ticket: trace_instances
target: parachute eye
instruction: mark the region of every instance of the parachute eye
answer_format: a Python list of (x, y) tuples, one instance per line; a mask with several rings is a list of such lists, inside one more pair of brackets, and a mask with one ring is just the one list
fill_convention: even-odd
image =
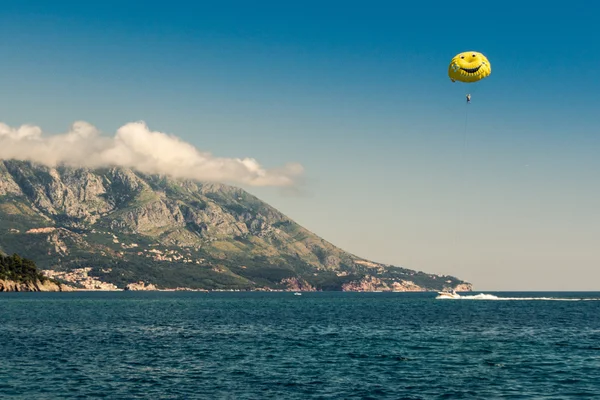
[(464, 59), (464, 56), (461, 56), (461, 59)]
[(472, 57), (476, 57), (476, 55), (474, 54), (472, 54)]

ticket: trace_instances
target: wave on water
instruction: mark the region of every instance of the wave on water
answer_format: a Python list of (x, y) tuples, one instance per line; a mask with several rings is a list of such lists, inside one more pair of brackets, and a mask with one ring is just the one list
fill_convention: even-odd
[(440, 295), (436, 297), (436, 299), (453, 300), (483, 300), (506, 301), (531, 301), (535, 300), (546, 301), (600, 301), (600, 298), (572, 298), (550, 297), (500, 297), (495, 295), (489, 294), (482, 293), (475, 295), (462, 295), (456, 294), (452, 297)]

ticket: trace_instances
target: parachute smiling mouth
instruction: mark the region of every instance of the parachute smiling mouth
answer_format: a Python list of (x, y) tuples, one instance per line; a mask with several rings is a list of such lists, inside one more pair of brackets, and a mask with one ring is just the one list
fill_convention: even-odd
[(485, 64), (483, 63), (481, 64), (475, 68), (463, 68), (461, 67), (460, 69), (468, 73), (470, 73), (474, 74), (478, 72), (480, 68)]

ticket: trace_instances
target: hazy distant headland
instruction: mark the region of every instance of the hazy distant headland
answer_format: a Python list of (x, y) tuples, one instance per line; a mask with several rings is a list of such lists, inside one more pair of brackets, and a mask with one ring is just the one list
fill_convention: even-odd
[(265, 290), (417, 291), (440, 290), (447, 287), (468, 292), (472, 285), (453, 276), (442, 276), (379, 263), (345, 252), (302, 227), (272, 207), (241, 189), (222, 184), (170, 178), (162, 175), (149, 175), (127, 168), (104, 168), (92, 169), (61, 166), (54, 168), (25, 161), (0, 161), (0, 249), (7, 253), (18, 253), (34, 261), (45, 275), (80, 288), (108, 290), (129, 289), (133, 290), (154, 289)]

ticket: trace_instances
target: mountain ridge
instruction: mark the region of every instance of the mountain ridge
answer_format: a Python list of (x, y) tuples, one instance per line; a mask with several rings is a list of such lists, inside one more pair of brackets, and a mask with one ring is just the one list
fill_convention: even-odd
[[(435, 275), (371, 261), (342, 250), (304, 228), (279, 211), (242, 189), (224, 184), (177, 179), (156, 175), (148, 175), (125, 168), (104, 168), (92, 169), (63, 166), (50, 167), (25, 161), (0, 160), (0, 249), (8, 253), (16, 252), (34, 260), (42, 269), (60, 279), (77, 270), (88, 269), (84, 280), (92, 279), (121, 288), (138, 281), (164, 288), (175, 288), (257, 290), (372, 290), (409, 291), (440, 290), (447, 287), (471, 291), (472, 285), (451, 276)], [(72, 277), (70, 284), (83, 284)]]

